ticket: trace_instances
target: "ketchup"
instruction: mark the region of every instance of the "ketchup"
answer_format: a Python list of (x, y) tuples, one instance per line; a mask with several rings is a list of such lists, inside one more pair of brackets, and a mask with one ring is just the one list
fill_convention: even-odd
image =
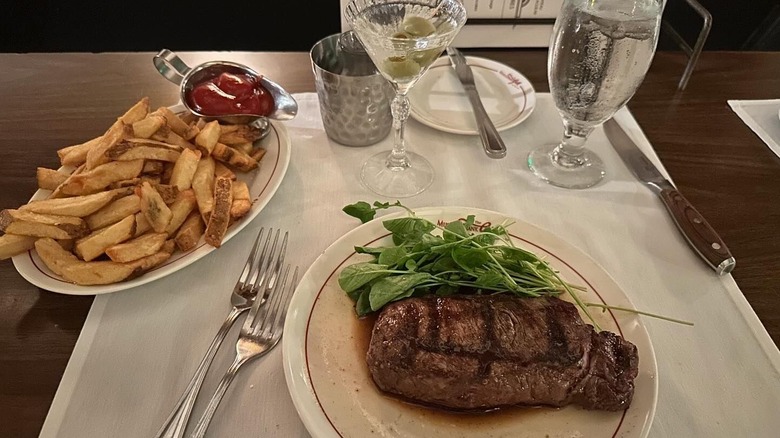
[(196, 85), (187, 93), (186, 98), (190, 107), (204, 115), (213, 116), (240, 114), (256, 114), (266, 116), (273, 111), (274, 103), (273, 98), (265, 87), (260, 83), (259, 79), (247, 74), (236, 74), (224, 72), (217, 77), (207, 80)]

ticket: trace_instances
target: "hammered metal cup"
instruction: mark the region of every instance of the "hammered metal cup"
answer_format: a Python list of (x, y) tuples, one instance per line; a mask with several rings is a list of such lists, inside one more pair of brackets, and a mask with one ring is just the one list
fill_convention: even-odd
[(376, 71), (369, 74), (351, 75), (348, 67), (349, 57), (345, 58), (339, 49), (339, 38), (341, 34), (334, 34), (320, 40), (312, 47), (310, 54), (323, 124), (328, 137), (341, 144), (349, 146), (367, 146), (379, 142), (389, 134), (392, 124), (390, 105), (394, 92), (389, 82)]

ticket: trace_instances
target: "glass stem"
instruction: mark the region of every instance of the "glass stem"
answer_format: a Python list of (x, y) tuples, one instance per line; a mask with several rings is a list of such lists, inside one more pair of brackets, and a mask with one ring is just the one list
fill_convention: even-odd
[(409, 162), (406, 153), (404, 135), (406, 121), (409, 115), (409, 101), (405, 93), (397, 92), (391, 104), (391, 110), (393, 118), (394, 140), (393, 148), (387, 159), (387, 166), (396, 169), (400, 169), (409, 167)]
[(584, 145), (588, 137), (594, 128), (592, 125), (585, 125), (574, 123), (568, 120), (564, 119), (564, 132), (562, 141), (553, 153), (553, 160), (559, 165), (566, 168), (575, 168), (583, 165), (585, 161), (583, 156), (584, 154)]

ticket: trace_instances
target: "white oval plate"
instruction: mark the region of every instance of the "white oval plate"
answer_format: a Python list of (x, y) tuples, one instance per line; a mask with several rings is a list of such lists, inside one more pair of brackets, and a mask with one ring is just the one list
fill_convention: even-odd
[[(646, 437), (652, 422), (657, 400), (657, 366), (654, 351), (647, 332), (638, 315), (629, 312), (593, 311), (594, 317), (602, 328), (620, 334), (638, 347), (639, 373), (635, 381), (635, 393), (630, 408), (622, 412), (589, 411), (573, 406), (558, 409), (546, 408), (513, 409), (502, 412), (479, 415), (455, 415), (411, 406), (385, 396), (375, 387), (366, 366), (365, 353), (370, 336), (370, 326), (356, 318), (353, 303), (340, 288), (337, 281), (341, 269), (366, 257), (355, 253), (354, 246), (392, 245), (389, 234), (382, 225), (382, 220), (402, 215), (388, 215), (362, 225), (340, 238), (318, 257), (302, 278), (291, 301), (286, 320), (283, 339), (283, 359), (286, 381), (295, 406), (309, 433), (316, 438), (357, 437), (423, 437), (427, 438), (486, 437)], [(450, 222), (474, 213), (479, 224), (514, 222), (508, 229), (516, 245), (528, 249), (545, 258), (568, 282), (588, 287), (581, 296), (586, 301), (633, 308), (631, 302), (610, 276), (588, 256), (552, 234), (531, 225), (496, 212), (463, 207), (435, 207), (416, 210), (417, 215), (438, 222)]]
[[(123, 282), (106, 285), (82, 286), (70, 283), (53, 273), (41, 260), (34, 249), (13, 257), (13, 264), (22, 277), (36, 286), (49, 291), (72, 295), (96, 295), (114, 292), (139, 286), (163, 277), (187, 266), (217, 249), (207, 244), (202, 237), (200, 243), (192, 250), (186, 253), (177, 251), (163, 264), (136, 278)], [(227, 241), (237, 234), (260, 213), (276, 192), (287, 171), (291, 155), (291, 141), (284, 125), (276, 121), (271, 121), (271, 132), (261, 141), (267, 151), (263, 157), (257, 170), (248, 173), (236, 172), (237, 178), (246, 182), (249, 187), (252, 205), (248, 213), (230, 227), (224, 237), (223, 242)], [(38, 190), (30, 200), (44, 199), (51, 192), (47, 190)], [(175, 112), (178, 107), (171, 107)]]
[[(438, 59), (409, 92), (410, 114), (416, 120), (430, 127), (447, 132), (466, 135), (478, 135), (477, 128), (473, 110), (467, 96), (450, 63), (449, 58), (445, 56)], [(475, 79), (475, 83), (485, 110), (498, 131), (502, 131), (514, 127), (529, 117), (535, 107), (536, 100), (534, 87), (524, 75), (504, 64), (481, 57), (466, 56), (467, 63), (471, 66)]]

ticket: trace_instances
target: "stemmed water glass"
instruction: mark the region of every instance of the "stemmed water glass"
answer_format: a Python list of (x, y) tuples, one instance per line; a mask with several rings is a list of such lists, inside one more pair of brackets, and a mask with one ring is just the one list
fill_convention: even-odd
[(466, 21), (466, 10), (459, 0), (353, 0), (345, 7), (345, 16), (361, 43), (379, 71), (394, 87), (396, 95), (391, 104), (393, 118), (394, 144), (391, 151), (384, 151), (374, 155), (364, 162), (361, 172), (361, 180), (370, 189), (380, 195), (399, 198), (416, 195), (430, 186), (434, 178), (434, 170), (430, 162), (419, 154), (406, 150), (405, 123), (409, 115), (409, 104), (407, 93), (453, 40)]
[(546, 145), (531, 152), (528, 156), (528, 165), (534, 174), (551, 184), (561, 187), (579, 189), (590, 187), (598, 183), (605, 176), (605, 168), (601, 159), (594, 153), (584, 147), (588, 137), (594, 129), (610, 118), (629, 101), (643, 80), (653, 58), (657, 44), (664, 0), (565, 0), (554, 26), (548, 61), (548, 81), (555, 104), (563, 119), (564, 133), (561, 143)]

